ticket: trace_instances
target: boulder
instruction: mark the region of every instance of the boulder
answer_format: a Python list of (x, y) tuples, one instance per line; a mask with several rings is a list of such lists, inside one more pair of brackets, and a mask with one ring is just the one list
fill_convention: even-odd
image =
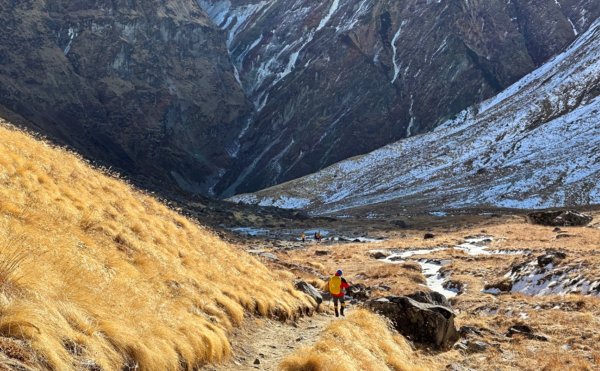
[(376, 252), (372, 252), (370, 255), (371, 258), (378, 259), (384, 259), (390, 256), (391, 255), (389, 252), (377, 251)]
[(421, 303), (443, 306), (451, 309), (451, 305), (448, 300), (444, 295), (434, 291), (429, 291), (427, 292), (423, 291), (419, 291), (406, 296)]
[(435, 238), (435, 235), (432, 233), (425, 233), (423, 238), (426, 239), (431, 239)]
[(546, 211), (529, 213), (527, 216), (528, 221), (533, 224), (538, 224), (548, 226), (584, 226), (590, 223), (593, 219), (591, 216), (571, 210), (561, 210), (559, 211)]
[(510, 279), (506, 278), (496, 282), (495, 283), (487, 284), (484, 287), (484, 292), (494, 294), (498, 294), (502, 292), (510, 292), (512, 289), (513, 283)]
[(319, 305), (323, 302), (323, 298), (319, 291), (313, 286), (308, 283), (304, 281), (297, 281), (295, 284), (295, 288), (300, 291), (305, 293), (309, 296), (313, 298), (317, 304), (318, 305)]
[(551, 264), (554, 266), (558, 265), (560, 262), (566, 258), (566, 254), (562, 252), (556, 251), (552, 251), (540, 256), (538, 256), (537, 260), (538, 266), (543, 267), (547, 266), (547, 265)]
[(325, 256), (330, 254), (330, 251), (324, 250), (316, 250), (315, 253), (316, 256)]
[(368, 287), (363, 284), (358, 283), (360, 284), (352, 285), (348, 290), (348, 295), (353, 299), (360, 301), (364, 301), (370, 298), (371, 292), (371, 291)]
[[(437, 349), (446, 350), (451, 348), (459, 338), (459, 334), (454, 324), (455, 313), (450, 307), (439, 305), (423, 303), (412, 299), (408, 297), (393, 297), (389, 297), (376, 299), (368, 301), (366, 306), (370, 309), (388, 318), (392, 323), (396, 330), (411, 340), (429, 345)], [(434, 299), (431, 295), (419, 295), (419, 298)]]

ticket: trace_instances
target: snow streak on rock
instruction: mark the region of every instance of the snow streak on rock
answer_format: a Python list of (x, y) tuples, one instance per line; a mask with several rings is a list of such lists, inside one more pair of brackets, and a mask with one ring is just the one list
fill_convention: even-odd
[(400, 35), (402, 28), (404, 24), (404, 20), (400, 25), (393, 38), (391, 42), (391, 45), (393, 52), (392, 62), (394, 67), (394, 75), (392, 80), (391, 81), (392, 85), (394, 83), (398, 77), (400, 69), (400, 66), (396, 60), (397, 48), (396, 44)]

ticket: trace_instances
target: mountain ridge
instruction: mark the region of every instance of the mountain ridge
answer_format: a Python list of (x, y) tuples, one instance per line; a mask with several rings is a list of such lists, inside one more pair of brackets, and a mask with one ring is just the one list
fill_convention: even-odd
[(305, 208), (315, 213), (330, 213), (363, 206), (390, 202), (407, 207), (422, 207), (429, 210), (481, 206), (520, 208), (539, 208), (600, 203), (600, 190), (597, 185), (600, 175), (600, 159), (594, 148), (598, 148), (600, 99), (600, 20), (596, 20), (588, 31), (582, 35), (565, 51), (497, 96), (465, 111), (429, 133), (390, 144), (366, 155), (343, 161), (318, 173), (252, 194), (234, 196), (234, 201), (293, 208)]

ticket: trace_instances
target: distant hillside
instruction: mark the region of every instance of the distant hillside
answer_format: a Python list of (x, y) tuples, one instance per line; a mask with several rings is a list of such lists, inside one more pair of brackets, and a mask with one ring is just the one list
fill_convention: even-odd
[(246, 313), (289, 319), (312, 305), (305, 296), (296, 291), (283, 279), (241, 250), (222, 241), (211, 232), (169, 209), (155, 199), (134, 189), (126, 183), (92, 168), (77, 156), (37, 140), (8, 126), (0, 119), (0, 307), (0, 368), (67, 370), (71, 369), (108, 370), (134, 369), (151, 370), (195, 369), (206, 362), (221, 360), (232, 352), (227, 336), (234, 326), (240, 325)]
[(568, 49), (497, 96), (463, 112), (430, 133), (400, 141), (364, 155), (341, 162), (312, 175), (252, 194), (236, 196), (232, 200), (288, 208), (304, 208), (317, 213), (330, 213), (370, 205), (416, 208), (431, 210), (479, 206), (518, 208), (541, 208), (558, 206), (600, 204), (600, 66), (600, 20), (596, 20), (589, 30), (578, 38)]
[(236, 193), (255, 191), (318, 171), (336, 162), (371, 151), (400, 139), (428, 132), (471, 105), (492, 97), (563, 50), (600, 15), (600, 2), (596, 0), (448, 0), (440, 1), (390, 0), (198, 0), (213, 22), (227, 33), (227, 46), (246, 96), (254, 103), (255, 111), (235, 150), (237, 157), (215, 188), (218, 194), (230, 196)]
[(73, 149), (90, 160), (115, 169), (149, 189), (186, 195), (229, 196), (242, 192), (251, 192), (318, 171), (336, 162), (376, 149), (403, 138), (429, 132), (460, 111), (496, 94), (561, 51), (600, 15), (599, 0), (447, 0), (443, 1), (389, 0), (129, 0), (95, 1), (51, 0), (7, 0), (0, 3), (0, 105), (24, 117), (25, 126)]

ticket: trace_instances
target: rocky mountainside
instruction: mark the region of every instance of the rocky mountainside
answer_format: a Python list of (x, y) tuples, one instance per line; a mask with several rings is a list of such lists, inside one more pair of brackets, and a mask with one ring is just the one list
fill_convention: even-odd
[(22, 116), (31, 128), (75, 149), (87, 157), (117, 168), (133, 176), (146, 178), (170, 190), (174, 184), (187, 191), (207, 193), (217, 177), (232, 164), (226, 149), (238, 135), (251, 108), (235, 77), (226, 47), (225, 37), (193, 0), (97, 1), (40, 0), (24, 1), (9, 0), (0, 3), (3, 25), (0, 31), (0, 104)]
[(467, 107), (499, 92), (561, 50), (600, 15), (600, 4), (595, 0), (394, 1), (388, 0), (330, 0), (318, 2), (303, 0), (158, 0), (126, 1), (8, 0), (0, 4), (4, 26), (0, 31), (0, 112), (17, 112), (25, 125), (77, 150), (88, 158), (113, 167), (155, 189), (216, 196), (252, 191), (305, 175), (352, 156), (365, 153), (402, 138), (429, 131)]
[(404, 208), (423, 207), (431, 211), (474, 206), (486, 206), (516, 208), (540, 208), (568, 205), (600, 204), (600, 55), (600, 19), (596, 22), (566, 50), (495, 97), (462, 112), (430, 133), (405, 139), (367, 154), (341, 162), (312, 175), (253, 194), (235, 196), (236, 201), (293, 208), (306, 208), (317, 213), (335, 213), (367, 205)]
[(600, 14), (600, 3), (594, 0), (492, 0), (488, 1), (344, 0), (311, 1), (305, 0), (198, 0), (215, 24), (227, 33), (227, 46), (245, 92), (256, 110), (232, 151), (239, 159), (214, 189), (227, 195), (242, 191), (253, 191), (307, 174), (349, 157), (367, 152), (399, 139), (428, 131), (469, 106), (496, 94), (562, 50)]

